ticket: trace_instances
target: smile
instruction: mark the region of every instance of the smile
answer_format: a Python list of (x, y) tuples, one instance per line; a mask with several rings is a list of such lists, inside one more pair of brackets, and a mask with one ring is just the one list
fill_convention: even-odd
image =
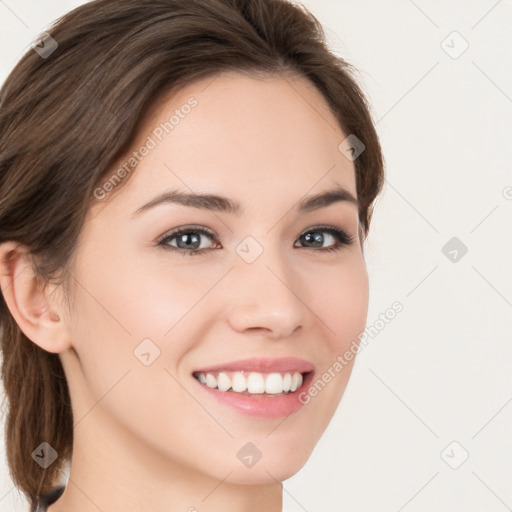
[(239, 414), (265, 419), (282, 418), (298, 411), (305, 406), (298, 398), (299, 394), (310, 385), (315, 373), (315, 366), (310, 362), (304, 359), (294, 357), (274, 358), (264, 358), (255, 357), (246, 359), (222, 363), (212, 366), (197, 368), (191, 375), (199, 387), (199, 391), (206, 399), (215, 401)]
[(295, 392), (302, 384), (305, 376), (299, 371), (278, 373), (276, 372), (270, 373), (250, 372), (236, 371), (236, 372), (224, 371), (207, 373), (199, 372), (194, 373), (194, 377), (202, 384), (210, 388), (219, 390), (225, 392), (233, 392), (248, 395), (268, 395), (279, 396)]

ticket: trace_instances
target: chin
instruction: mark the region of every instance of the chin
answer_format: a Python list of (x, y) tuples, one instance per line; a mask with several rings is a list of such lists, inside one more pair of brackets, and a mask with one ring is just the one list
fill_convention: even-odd
[[(243, 456), (233, 464), (222, 464), (216, 467), (214, 476), (218, 479), (222, 479), (231, 471), (228, 481), (233, 483), (245, 485), (268, 485), (283, 481), (295, 475), (306, 463), (311, 455), (314, 445), (311, 440), (307, 441), (294, 439), (292, 443), (277, 443), (262, 439), (260, 443), (256, 440), (254, 444), (258, 446), (257, 451), (254, 447), (246, 452), (253, 455), (254, 459), (244, 463)], [(239, 450), (238, 445), (245, 446), (238, 438), (237, 451)]]
[[(234, 470), (227, 480), (232, 483), (242, 485), (262, 485), (275, 484), (286, 480), (298, 473), (305, 464), (309, 456), (299, 463), (295, 461), (281, 461), (277, 464), (272, 464), (268, 461), (265, 463), (262, 458), (256, 465), (251, 468), (238, 468)], [(217, 479), (222, 479), (226, 476), (216, 475)]]

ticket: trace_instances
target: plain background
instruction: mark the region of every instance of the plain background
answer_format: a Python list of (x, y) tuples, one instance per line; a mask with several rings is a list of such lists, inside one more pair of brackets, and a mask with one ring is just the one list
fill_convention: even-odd
[[(349, 384), (336, 414), (306, 466), (284, 484), (284, 501), (287, 511), (348, 511), (411, 512), (430, 511), (501, 512), (512, 508), (512, 346), (512, 174), (511, 170), (512, 100), (512, 2), (505, 0), (446, 1), (406, 0), (308, 0), (303, 2), (323, 23), (333, 50), (360, 69), (359, 79), (372, 104), (387, 163), (387, 182), (377, 205), (366, 250), (371, 289), (368, 325), (382, 326), (375, 321), (397, 300), (404, 310), (377, 333), (359, 355)], [(67, 0), (44, 1), (0, 0), (0, 83), (49, 22), (83, 2)], [(29, 510), (9, 479), (2, 442), (0, 474), (0, 510), (18, 512)]]

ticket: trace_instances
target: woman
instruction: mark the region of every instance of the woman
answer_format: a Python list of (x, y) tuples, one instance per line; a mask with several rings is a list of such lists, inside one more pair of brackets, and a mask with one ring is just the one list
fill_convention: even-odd
[[(95, 0), (61, 17), (46, 37), (20, 60), (0, 92), (0, 230), (2, 375), (9, 411), (6, 420), (7, 457), (12, 479), (30, 501), (33, 511), (246, 510), (281, 511), (282, 481), (294, 475), (306, 462), (341, 401), (354, 360), (339, 361), (365, 328), (369, 285), (362, 247), (370, 226), (373, 203), (383, 184), (383, 156), (365, 99), (347, 63), (329, 51), (319, 22), (303, 8), (279, 0)], [(69, 463), (66, 487), (57, 480)]]

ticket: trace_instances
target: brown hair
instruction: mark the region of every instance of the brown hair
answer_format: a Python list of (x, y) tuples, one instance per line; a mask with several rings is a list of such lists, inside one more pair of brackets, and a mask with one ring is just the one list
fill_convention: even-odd
[[(366, 147), (354, 162), (360, 221), (365, 238), (368, 233), (373, 201), (382, 189), (384, 174), (381, 149), (365, 97), (355, 79), (352, 66), (329, 50), (320, 22), (302, 6), (281, 0), (96, 0), (80, 6), (57, 20), (48, 33), (59, 45), (45, 58), (30, 49), (11, 72), (0, 92), (0, 242), (14, 240), (30, 248), (38, 275), (45, 284), (65, 276), (79, 233), (92, 202), (94, 189), (105, 180), (112, 168), (134, 140), (140, 121), (162, 94), (223, 71), (278, 73), (292, 73), (306, 77), (319, 89), (346, 135), (354, 134)], [(3, 384), (9, 405), (5, 431), (8, 463), (12, 480), (33, 503), (55, 483), (64, 463), (72, 458), (73, 425), (69, 391), (59, 355), (41, 349), (20, 331), (0, 294), (0, 324)], [(45, 470), (30, 455), (45, 440), (58, 452), (58, 459)]]

